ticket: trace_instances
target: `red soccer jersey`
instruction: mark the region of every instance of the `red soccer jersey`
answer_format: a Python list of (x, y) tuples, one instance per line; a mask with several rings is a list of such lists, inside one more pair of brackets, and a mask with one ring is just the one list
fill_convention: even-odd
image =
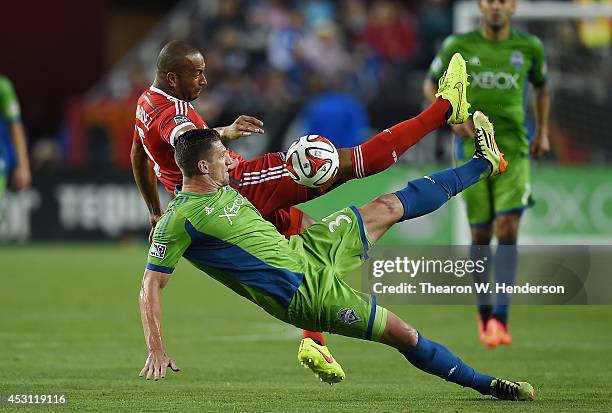
[[(284, 157), (281, 153), (270, 153), (247, 162), (242, 156), (230, 151), (230, 157), (240, 160), (238, 165), (230, 171), (230, 185), (250, 200), (266, 219), (273, 223), (283, 235), (293, 235), (300, 232), (303, 213), (293, 206), (324, 193), (322, 189), (309, 191), (306, 187), (297, 184), (288, 175), (286, 171)], [(174, 144), (177, 132), (186, 125), (190, 124), (197, 128), (208, 128), (207, 124), (189, 103), (173, 97), (152, 85), (140, 97), (137, 104), (134, 138), (142, 143), (158, 178), (169, 193), (173, 194), (177, 186), (182, 185), (182, 175), (174, 159)]]
[(174, 159), (174, 143), (178, 130), (186, 125), (190, 124), (197, 128), (207, 128), (207, 125), (191, 104), (171, 96), (156, 87), (152, 86), (140, 96), (137, 103), (134, 139), (141, 141), (153, 167), (157, 177), (169, 193), (173, 193), (176, 186), (182, 184), (182, 175)]

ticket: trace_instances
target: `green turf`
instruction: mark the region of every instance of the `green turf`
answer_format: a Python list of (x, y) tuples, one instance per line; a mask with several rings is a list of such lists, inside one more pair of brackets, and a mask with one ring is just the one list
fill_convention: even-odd
[(283, 411), (350, 411), (458, 411), (462, 412), (485, 411), (612, 411), (612, 335), (610, 327), (612, 307), (515, 307), (512, 316), (515, 345), (493, 351), (482, 348), (475, 339), (474, 309), (460, 306), (433, 307), (397, 306), (391, 309), (421, 330), (427, 337), (443, 343), (476, 368), (494, 375), (531, 381), (539, 390), (540, 399), (532, 403), (499, 402), (417, 371), (396, 352), (381, 345), (333, 336), (328, 343), (347, 373), (347, 381), (333, 387), (318, 382), (296, 362), (298, 331), (276, 320), (182, 261), (163, 294), (163, 321), (166, 349), (182, 369), (158, 383), (137, 378), (146, 357), (137, 300), (146, 249), (144, 245), (43, 246), (1, 247), (0, 326), (0, 392), (69, 393), (69, 408), (78, 411)]

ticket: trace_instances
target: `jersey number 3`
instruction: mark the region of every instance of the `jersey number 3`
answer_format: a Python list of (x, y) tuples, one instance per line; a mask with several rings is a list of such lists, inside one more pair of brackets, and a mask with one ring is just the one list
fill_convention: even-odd
[(342, 214), (336, 217), (336, 219), (329, 223), (328, 226), (329, 231), (333, 233), (339, 226), (341, 222), (341, 221), (345, 221), (350, 224), (352, 222), (351, 218), (346, 215)]

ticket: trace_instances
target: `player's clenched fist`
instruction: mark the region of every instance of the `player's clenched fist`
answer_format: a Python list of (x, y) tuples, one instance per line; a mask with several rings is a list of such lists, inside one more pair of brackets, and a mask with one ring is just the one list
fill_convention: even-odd
[(180, 370), (174, 361), (170, 358), (161, 350), (154, 350), (149, 352), (147, 359), (143, 368), (140, 372), (139, 376), (142, 377), (146, 374), (146, 379), (149, 380), (152, 378), (157, 381), (160, 377), (165, 379), (167, 367), (169, 367), (176, 372)]

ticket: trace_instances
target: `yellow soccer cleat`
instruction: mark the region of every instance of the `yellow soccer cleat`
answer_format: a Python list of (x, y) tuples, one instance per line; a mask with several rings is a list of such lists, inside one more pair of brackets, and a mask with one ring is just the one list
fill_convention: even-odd
[(469, 84), (466, 66), (466, 63), (461, 54), (455, 53), (452, 57), (446, 70), (439, 81), (438, 92), (435, 96), (440, 97), (450, 102), (452, 107), (452, 112), (447, 121), (450, 124), (458, 124), (463, 123), (468, 120), (470, 104), (467, 99), (467, 88)]
[(526, 382), (516, 382), (500, 379), (496, 379), (491, 382), (490, 388), (492, 396), (502, 400), (523, 401), (531, 401), (536, 399), (535, 391), (532, 385)]
[(482, 158), (487, 160), (491, 165), (491, 169), (486, 177), (490, 177), (504, 172), (508, 166), (508, 162), (503, 157), (504, 154), (500, 151), (496, 143), (494, 133), (494, 129), (492, 124), (487, 117), (481, 111), (476, 111), (473, 116), (473, 118), (475, 129), (475, 158)]
[(306, 368), (310, 368), (319, 380), (330, 384), (337, 383), (345, 379), (346, 376), (340, 364), (334, 359), (326, 346), (319, 345), (310, 338), (303, 338), (298, 351), (298, 361)]

